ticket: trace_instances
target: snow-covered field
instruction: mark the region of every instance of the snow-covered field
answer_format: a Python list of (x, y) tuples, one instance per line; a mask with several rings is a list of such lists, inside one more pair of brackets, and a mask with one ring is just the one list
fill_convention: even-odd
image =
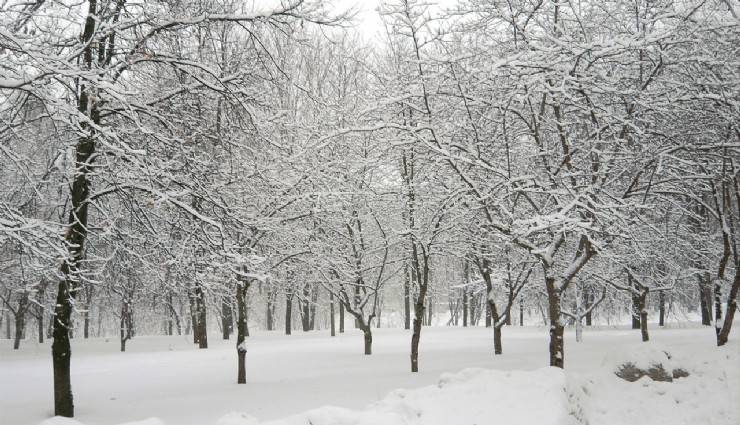
[[(504, 328), (504, 355), (493, 357), (490, 328), (423, 328), (419, 374), (409, 373), (409, 333), (399, 329), (381, 329), (374, 332), (374, 355), (362, 356), (362, 334), (353, 330), (332, 339), (325, 331), (285, 336), (277, 332), (257, 332), (248, 340), (247, 385), (236, 385), (236, 359), (233, 341), (222, 341), (211, 335), (209, 350), (198, 350), (187, 337), (137, 337), (129, 343), (127, 353), (119, 353), (117, 339), (73, 340), (72, 377), (75, 394), (76, 420), (87, 425), (107, 425), (141, 420), (148, 424), (185, 425), (246, 425), (264, 421), (274, 425), (357, 425), (578, 424), (672, 424), (740, 424), (740, 345), (735, 340), (722, 349), (715, 348), (712, 328), (651, 329), (651, 343), (642, 344), (638, 331), (623, 329), (587, 329), (582, 343), (575, 343), (572, 333), (566, 336), (566, 372), (547, 367), (547, 337), (545, 328)], [(6, 339), (0, 342), (0, 425), (37, 425), (52, 415), (52, 383), (49, 347), (28, 341), (15, 353)], [(691, 376), (671, 382), (653, 382), (647, 376), (631, 384), (614, 376), (614, 365), (626, 359), (641, 360), (664, 350), (672, 354), (671, 362), (690, 371)], [(77, 424), (67, 420), (54, 420), (47, 423)]]

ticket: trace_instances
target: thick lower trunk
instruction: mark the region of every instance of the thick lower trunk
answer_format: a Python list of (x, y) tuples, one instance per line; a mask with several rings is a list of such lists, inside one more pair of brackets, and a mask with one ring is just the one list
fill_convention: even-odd
[(421, 323), (422, 317), (415, 317), (413, 321), (413, 330), (411, 344), (411, 352), (410, 356), (411, 360), (411, 372), (418, 372), (418, 352), (420, 339), (421, 327)]
[(61, 269), (66, 272), (67, 279), (60, 281), (57, 295), (52, 335), (53, 339), (52, 348), (53, 373), (54, 381), (54, 395), (55, 405), (54, 414), (58, 416), (74, 417), (74, 408), (70, 372), (70, 365), (71, 351), (69, 335), (69, 328), (71, 324), (72, 298), (75, 289), (71, 274), (67, 269), (66, 262)]
[(659, 294), (659, 326), (665, 326), (665, 295), (664, 291), (660, 291)]
[(647, 300), (648, 290), (644, 288), (640, 293), (638, 297), (638, 305), (640, 329), (641, 333), (642, 341), (645, 342), (649, 341), (649, 337), (647, 324), (648, 320), (647, 307)]
[(368, 324), (368, 326), (363, 326), (362, 328), (364, 340), (364, 354), (367, 355), (371, 355), (372, 353), (372, 335), (371, 328)]
[(497, 355), (501, 355), (502, 353), (502, 333), (501, 326), (494, 325), (493, 327), (494, 333), (494, 354)]
[(564, 343), (563, 336), (565, 331), (560, 319), (561, 312), (560, 303), (560, 295), (555, 287), (555, 280), (551, 277), (546, 277), (546, 281), (548, 300), (548, 304), (549, 326), (550, 324), (549, 335), (550, 339), (549, 344), (549, 361), (551, 366), (562, 368), (564, 367)]
[(735, 313), (737, 309), (737, 300), (738, 292), (740, 289), (740, 264), (736, 268), (733, 284), (728, 295), (727, 304), (727, 308), (723, 323), (717, 334), (717, 345), (722, 346), (726, 344), (728, 340)]

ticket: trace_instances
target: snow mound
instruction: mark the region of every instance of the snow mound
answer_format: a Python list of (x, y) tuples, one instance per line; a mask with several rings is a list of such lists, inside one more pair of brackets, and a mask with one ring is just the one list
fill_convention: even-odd
[[(609, 366), (599, 372), (580, 375), (569, 374), (567, 388), (571, 398), (571, 405), (578, 409), (574, 414), (582, 423), (593, 424), (626, 425), (740, 425), (740, 407), (735, 400), (740, 400), (740, 367), (740, 351), (737, 343), (719, 348), (689, 347), (682, 351), (670, 351), (670, 359), (663, 352), (669, 352), (662, 346), (649, 342), (636, 347), (627, 347), (619, 352), (608, 356), (606, 362)], [(634, 382), (629, 382), (616, 376), (612, 370), (615, 365), (628, 360), (641, 367), (650, 367), (657, 360), (665, 361), (664, 368), (681, 368), (689, 372), (689, 376), (669, 382), (655, 381), (644, 377)]]
[(470, 425), (488, 423), (495, 419), (497, 423), (529, 425), (536, 423), (540, 425), (564, 425), (572, 422), (568, 409), (568, 402), (565, 390), (565, 375), (560, 368), (544, 368), (532, 371), (501, 371), (478, 369), (467, 369), (455, 374), (443, 374), (438, 385), (409, 390), (397, 390), (390, 393), (386, 398), (359, 411), (335, 407), (323, 407), (284, 419), (263, 424), (265, 425)]
[(645, 376), (655, 381), (671, 382), (675, 379), (685, 377), (689, 375), (686, 364), (691, 363), (684, 359), (676, 358), (665, 346), (654, 343), (640, 343), (638, 344), (630, 344), (614, 352), (607, 357), (608, 367), (612, 368), (617, 376), (629, 382), (634, 382)]

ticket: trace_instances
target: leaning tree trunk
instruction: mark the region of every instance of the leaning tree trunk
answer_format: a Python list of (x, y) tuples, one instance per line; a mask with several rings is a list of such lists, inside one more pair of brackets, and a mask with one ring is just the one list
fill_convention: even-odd
[(737, 309), (737, 302), (738, 292), (740, 289), (740, 263), (736, 267), (734, 280), (729, 293), (727, 301), (727, 309), (722, 327), (717, 334), (717, 345), (722, 346), (726, 344), (728, 340), (735, 313)]

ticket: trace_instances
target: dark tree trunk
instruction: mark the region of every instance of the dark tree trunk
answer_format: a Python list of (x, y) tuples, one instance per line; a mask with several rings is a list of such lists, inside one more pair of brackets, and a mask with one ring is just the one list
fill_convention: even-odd
[(726, 344), (728, 340), (735, 313), (737, 309), (737, 303), (738, 291), (740, 291), (740, 262), (736, 266), (736, 267), (734, 280), (729, 292), (727, 302), (727, 308), (723, 323), (717, 334), (717, 345), (722, 346)]
[(310, 330), (310, 285), (303, 285), (302, 295), (303, 295), (299, 302), (301, 317), (302, 331), (306, 332)]
[(345, 329), (345, 312), (344, 305), (341, 301), (339, 304), (339, 333), (344, 333)]
[(237, 339), (236, 344), (238, 363), (237, 384), (246, 384), (245, 356), (247, 351), (245, 342), (247, 326), (247, 317), (246, 298), (250, 283), (245, 279), (240, 278), (237, 282), (236, 289), (237, 317)]
[(520, 327), (525, 325), (523, 323), (524, 321), (524, 314), (523, 301), (524, 300), (520, 299), (519, 306), (519, 323)]
[(42, 278), (37, 295), (37, 303), (36, 308), (37, 318), (38, 342), (43, 344), (44, 340), (44, 334), (45, 330), (44, 325), (45, 305), (46, 293), (47, 281)]
[(560, 319), (561, 312), (560, 305), (560, 295), (556, 287), (555, 279), (546, 275), (546, 284), (548, 299), (548, 311), (550, 328), (549, 333), (550, 338), (549, 347), (550, 366), (564, 368), (564, 339), (563, 341), (564, 328)]
[(485, 305), (485, 327), (489, 328), (490, 327), (492, 326), (492, 318), (490, 306), (486, 296)]
[(410, 285), (410, 276), (408, 264), (407, 262), (404, 267), (405, 268), (404, 279), (404, 329), (410, 329), (411, 325), (411, 308)]
[(585, 316), (586, 326), (592, 326), (592, 310), (589, 310), (591, 304), (595, 301), (594, 299), (593, 288), (587, 286), (584, 291), (584, 308), (588, 311)]
[(363, 331), (364, 341), (364, 355), (372, 355), (372, 338), (371, 325), (361, 325), (361, 330)]
[(700, 306), (702, 325), (711, 326), (712, 322), (711, 290), (708, 273), (703, 273), (699, 275), (698, 281), (699, 291)]
[(15, 316), (15, 334), (13, 346), (13, 349), (18, 350), (20, 346), (20, 342), (24, 335), (25, 325), (25, 320), (26, 312), (28, 304), (29, 294), (26, 290), (21, 295), (19, 299), (17, 308)]
[(497, 355), (501, 355), (502, 353), (502, 341), (501, 337), (502, 335), (501, 326), (495, 326), (493, 327), (494, 331), (494, 354)]
[(276, 294), (271, 288), (267, 294), (266, 317), (266, 327), (269, 332), (275, 330), (275, 306), (274, 301), (276, 298)]
[(285, 298), (286, 300), (285, 323), (285, 335), (291, 335), (292, 327), (292, 303), (293, 295), (292, 291), (286, 290)]
[(130, 300), (124, 299), (122, 303), (120, 322), (120, 351), (125, 353), (126, 346), (126, 342), (133, 337), (133, 312), (131, 306)]
[(639, 296), (634, 294), (632, 296), (632, 312), (631, 316), (632, 320), (632, 329), (640, 329), (641, 327), (640, 315), (639, 304)]
[(463, 315), (462, 326), (467, 328), (468, 324), (468, 316), (469, 312), (468, 299), (468, 294), (467, 287), (463, 287), (462, 302), (462, 309)]
[(659, 295), (659, 326), (665, 326), (665, 292), (660, 290)]
[(198, 335), (198, 344), (200, 349), (208, 349), (207, 330), (207, 312), (204, 292), (200, 283), (197, 283), (195, 287), (196, 322), (196, 326)]
[[(419, 291), (416, 298), (414, 306), (414, 315), (410, 357), (411, 361), (411, 373), (419, 371), (418, 365), (419, 347), (422, 324), (425, 316), (424, 312), (426, 295), (428, 287), (428, 276), (429, 272), (428, 265), (428, 258), (426, 253), (420, 262), (418, 250), (414, 244), (412, 247), (412, 258), (414, 261), (414, 266), (412, 272), (415, 275)], [(419, 270), (422, 265), (423, 262), (423, 270)]]
[(225, 297), (222, 301), (222, 312), (221, 316), (222, 320), (222, 337), (224, 341), (230, 339), (230, 336), (233, 331), (232, 325), (233, 321), (233, 314), (231, 305)]
[(639, 295), (637, 297), (638, 305), (639, 321), (642, 340), (644, 342), (649, 341), (649, 337), (647, 323), (648, 322), (647, 317), (647, 297), (649, 290), (646, 288), (641, 288)]
[[(514, 289), (511, 282), (507, 282), (509, 283), (508, 300), (508, 305), (512, 306), (514, 303)], [(506, 317), (505, 321), (507, 326), (511, 326), (512, 324), (511, 318), (511, 314), (507, 314)]]
[(334, 294), (330, 292), (330, 325), (331, 335), (332, 337), (336, 336), (335, 321), (335, 311)]
[(310, 317), (309, 320), (309, 330), (316, 330), (316, 307), (318, 299), (319, 292), (318, 291), (318, 287), (313, 287), (311, 294), (311, 302), (309, 310)]

